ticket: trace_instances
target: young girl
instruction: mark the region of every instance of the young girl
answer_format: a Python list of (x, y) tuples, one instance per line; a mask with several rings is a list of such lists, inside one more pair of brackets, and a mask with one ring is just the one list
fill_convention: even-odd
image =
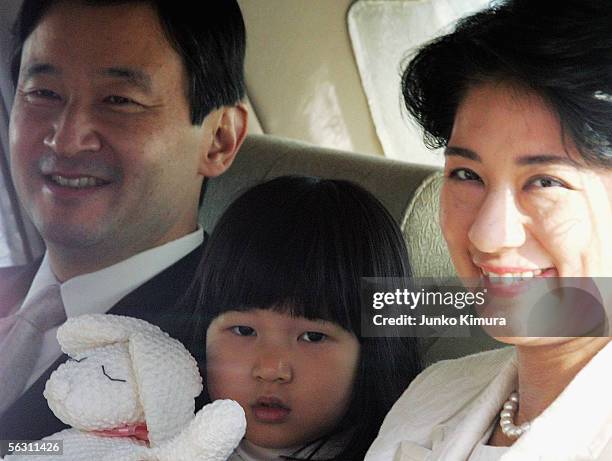
[(411, 338), (359, 338), (361, 309), (360, 296), (361, 277), (409, 277), (406, 251), (402, 235), (390, 215), (370, 193), (349, 182), (301, 177), (281, 177), (252, 188), (234, 202), (222, 216), (210, 238), (199, 272), (203, 280), (196, 320), (196, 331), (204, 332), (207, 349), (207, 389), (211, 399), (229, 398), (238, 401), (244, 408), (247, 420), (247, 435), (230, 460), (361, 460), (376, 435), (386, 413), (421, 367), (416, 341)]

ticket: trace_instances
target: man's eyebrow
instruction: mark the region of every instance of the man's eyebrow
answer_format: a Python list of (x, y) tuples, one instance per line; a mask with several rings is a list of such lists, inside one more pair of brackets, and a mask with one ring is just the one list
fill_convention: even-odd
[(451, 146), (447, 146), (444, 151), (444, 155), (447, 157), (452, 156), (456, 156), (463, 157), (470, 160), (481, 162), (481, 157), (475, 152), (469, 149), (461, 147)]
[(45, 63), (35, 63), (26, 67), (24, 73), (25, 79), (29, 79), (35, 77), (39, 75), (58, 75), (61, 73), (59, 69), (51, 64)]
[(152, 89), (152, 79), (146, 72), (137, 69), (124, 67), (112, 67), (108, 68), (105, 68), (98, 73), (103, 76), (124, 80), (130, 84), (137, 87), (146, 93), (150, 93)]

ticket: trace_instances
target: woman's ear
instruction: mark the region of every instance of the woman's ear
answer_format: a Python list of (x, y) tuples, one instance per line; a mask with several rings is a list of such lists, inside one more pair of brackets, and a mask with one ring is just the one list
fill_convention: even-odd
[(248, 112), (245, 104), (241, 103), (233, 106), (225, 106), (218, 109), (214, 113), (211, 121), (212, 137), (208, 151), (203, 153), (200, 163), (199, 173), (203, 176), (208, 177), (215, 177), (220, 175), (226, 171), (231, 165), (246, 135), (248, 126)]

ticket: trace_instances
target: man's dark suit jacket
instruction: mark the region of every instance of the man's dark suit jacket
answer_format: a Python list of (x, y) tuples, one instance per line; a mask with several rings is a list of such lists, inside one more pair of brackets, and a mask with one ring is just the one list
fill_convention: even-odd
[[(123, 315), (140, 318), (157, 325), (171, 336), (181, 341), (190, 350), (200, 365), (204, 363), (205, 355), (204, 344), (192, 345), (192, 333), (188, 327), (190, 316), (189, 308), (194, 306), (195, 299), (184, 298), (200, 261), (203, 246), (201, 246), (120, 300), (108, 313)], [(48, 407), (43, 395), (45, 384), (52, 371), (68, 357), (62, 355), (0, 418), (0, 440), (37, 440), (68, 427), (55, 417)], [(9, 309), (24, 297), (38, 268), (40, 261), (29, 266), (17, 269), (1, 269), (0, 274), (0, 316), (4, 315), (3, 309)]]

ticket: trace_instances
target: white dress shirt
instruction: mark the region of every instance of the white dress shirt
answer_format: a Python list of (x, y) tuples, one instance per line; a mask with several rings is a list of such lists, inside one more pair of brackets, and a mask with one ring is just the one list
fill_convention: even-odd
[[(497, 419), (502, 406), (512, 391), (517, 389), (517, 367), (514, 348), (507, 348), (473, 355), (459, 359), (440, 362), (428, 368), (416, 378), (387, 415), (377, 438), (366, 455), (365, 461), (465, 461), (480, 450), (478, 446)], [(495, 455), (499, 461), (563, 461), (612, 460), (612, 342), (609, 342), (575, 377), (551, 405), (539, 416), (532, 421), (530, 430), (522, 436), (508, 449), (486, 450), (488, 459)]]
[[(84, 314), (105, 313), (124, 297), (181, 259), (203, 243), (203, 230), (200, 228), (194, 232), (171, 242), (145, 251), (104, 269), (72, 278), (61, 284), (60, 288), (67, 318)], [(42, 352), (35, 366), (26, 388), (30, 387), (61, 355), (61, 350), (56, 338), (57, 327), (46, 333), (43, 341)], [(46, 253), (22, 305), (26, 304), (29, 299), (48, 286), (59, 283), (50, 266), (48, 255)]]

